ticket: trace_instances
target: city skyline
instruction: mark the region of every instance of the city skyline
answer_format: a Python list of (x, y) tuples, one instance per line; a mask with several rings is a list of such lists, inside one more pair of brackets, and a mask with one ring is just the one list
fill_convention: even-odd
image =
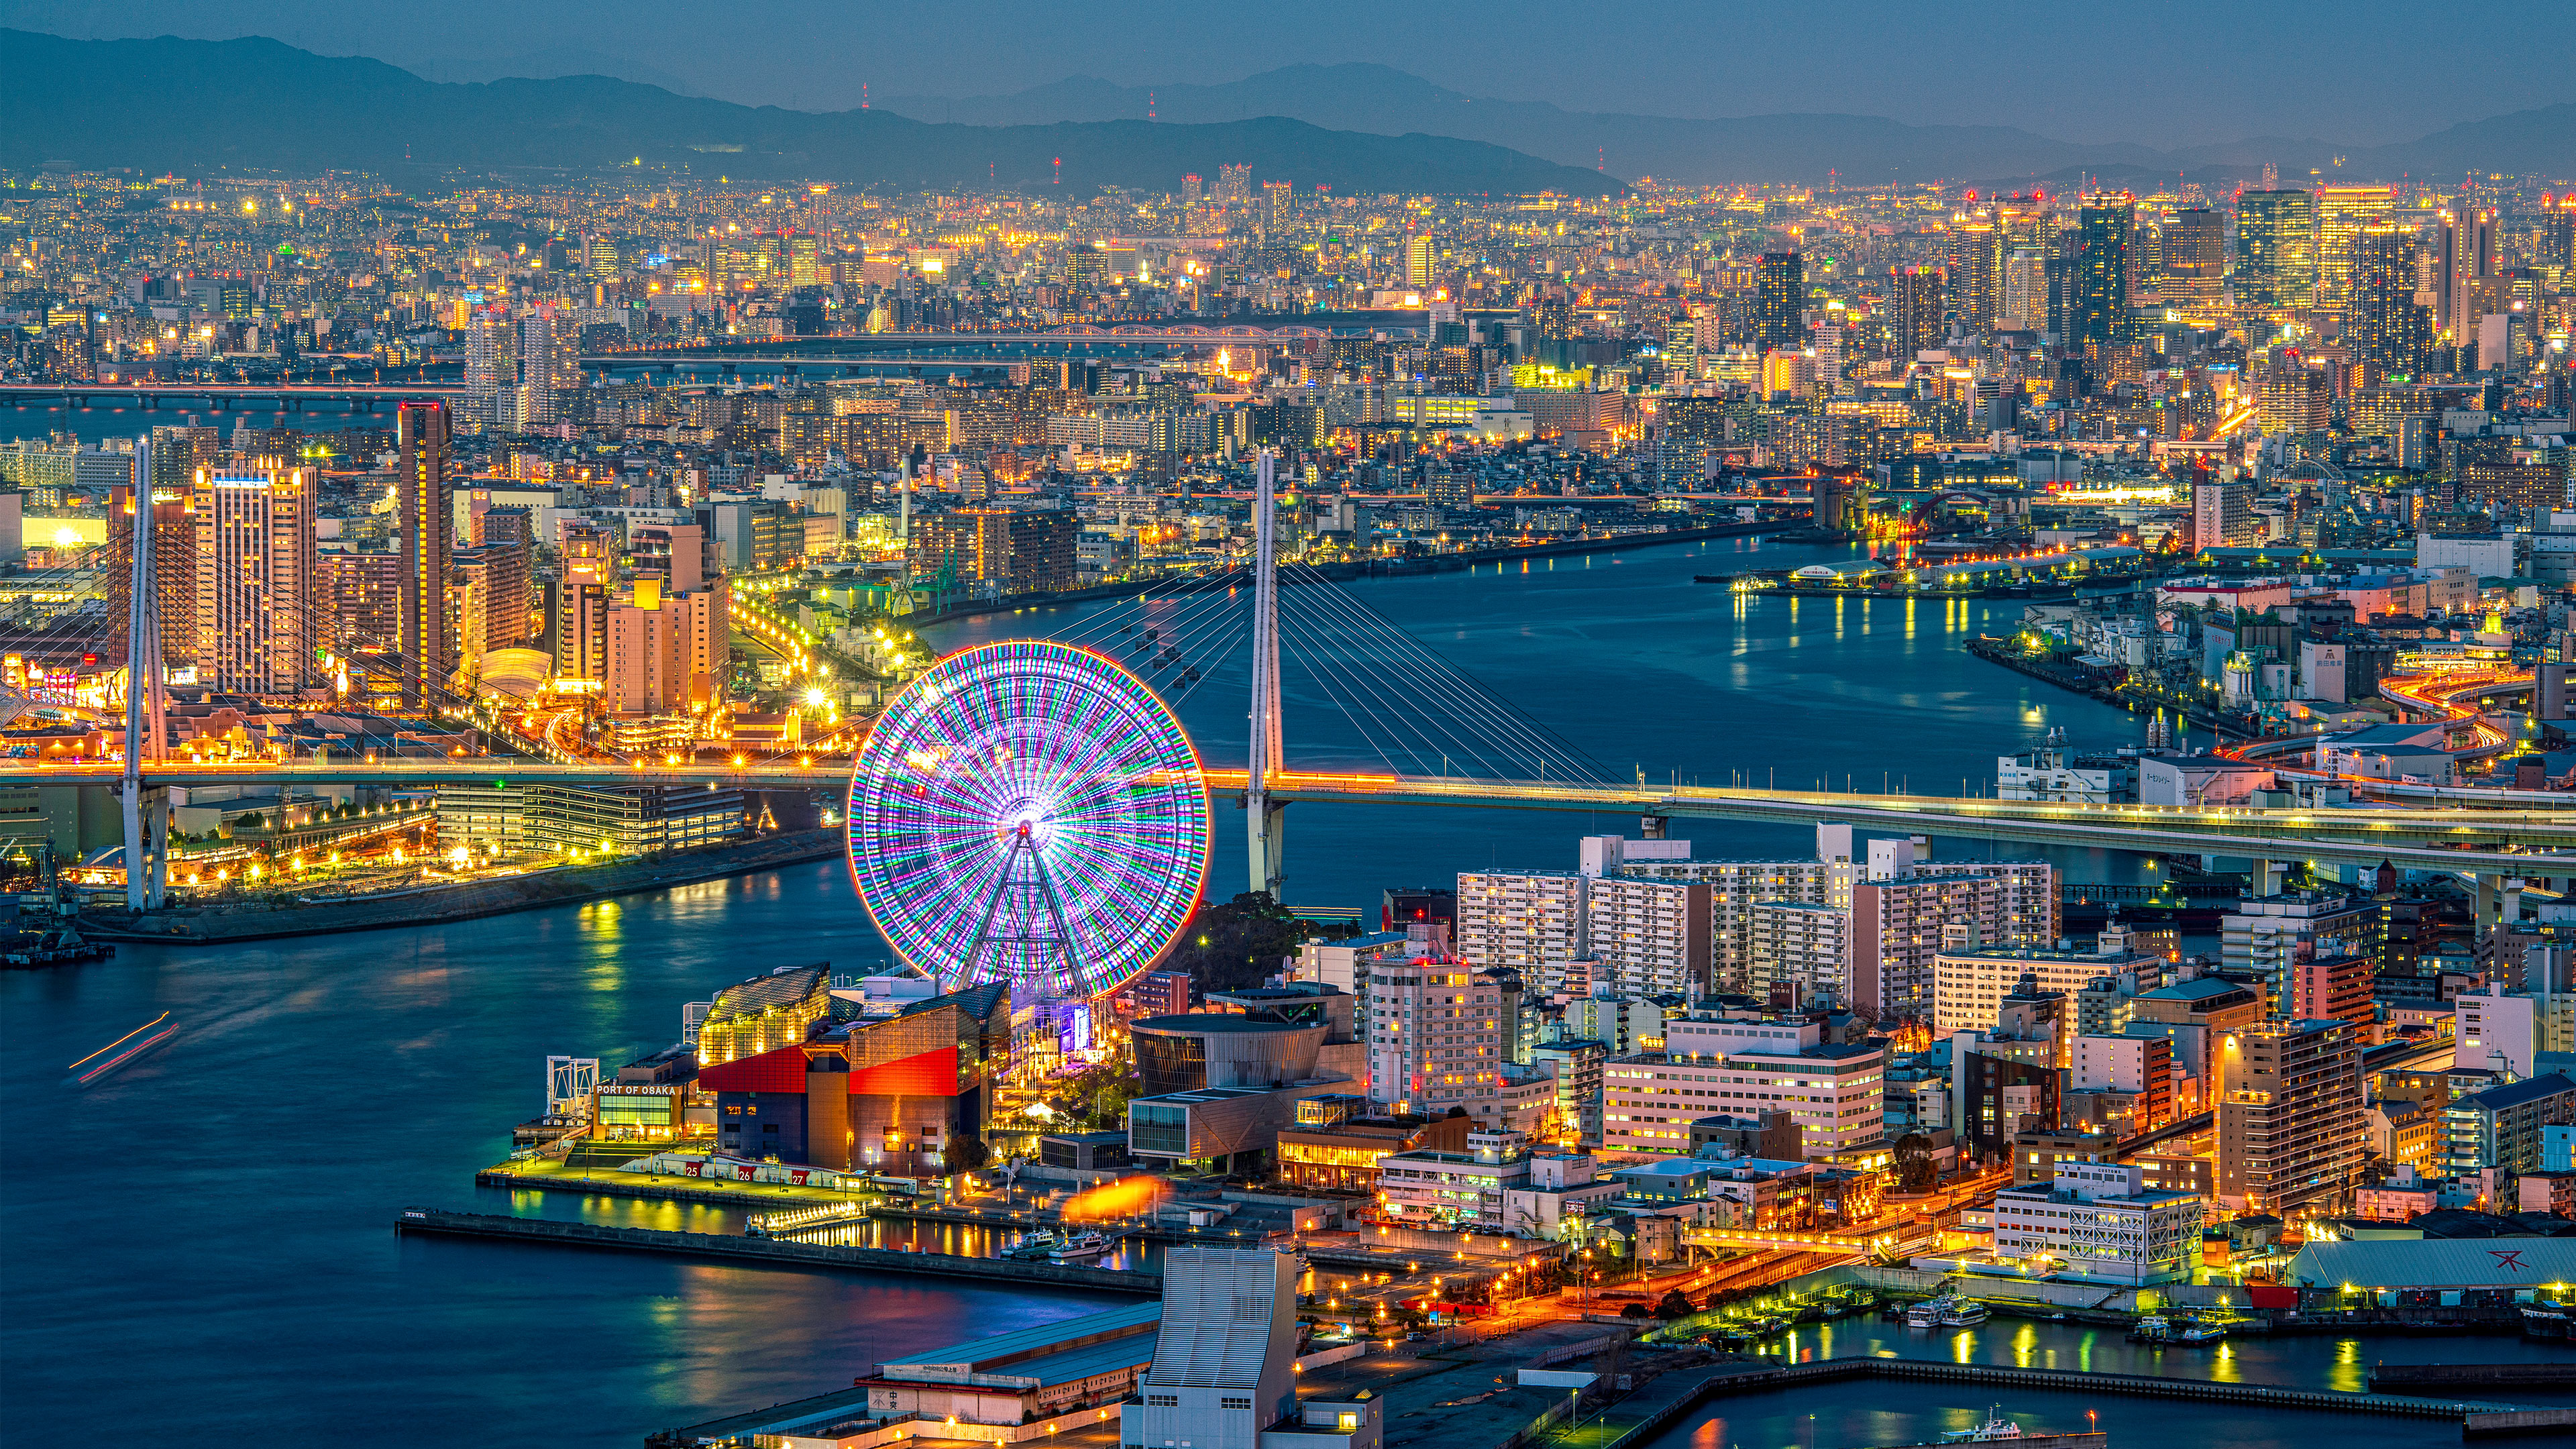
[[(0, 1432), (50, 1442), (135, 1416), (191, 1440), (934, 1449), (1447, 1449), (2227, 1441), (2405, 1449), (2433, 1428), (2576, 1424), (2538, 1396), (2576, 1317), (2576, 189), (2537, 108), (2446, 135), (2438, 177), (2421, 146), (2094, 164), (2051, 142), (1822, 119), (1666, 121), (1493, 100), (1384, 63), (1297, 64), (1382, 35), (1332, 9), (1294, 42), (1234, 15), (1187, 38), (1247, 83), (1021, 93), (975, 69), (980, 123), (756, 108), (596, 77), (460, 83), (270, 40), (80, 40), (0, 28), (19, 123), (0, 133), (0, 1019), (0, 1092), (43, 1126), (44, 1169), (11, 1173), (0, 1334), (18, 1363)], [(594, 27), (717, 74), (746, 37), (807, 41), (762, 81), (787, 89), (834, 33), (786, 9)], [(503, 66), (540, 32), (429, 5), (411, 31)], [(1518, 15), (1386, 49), (1443, 76), (1491, 59)], [(1564, 20), (1563, 100), (1600, 81), (1619, 18)], [(1893, 13), (1857, 7), (1723, 32), (1737, 42)], [(1046, 14), (998, 51), (1135, 20)], [(1751, 59), (1807, 84), (1830, 54), (1792, 41)], [(2424, 1324), (2484, 1335), (2477, 1365), (2420, 1347)], [(1924, 77), (1991, 75), (1934, 47)]]

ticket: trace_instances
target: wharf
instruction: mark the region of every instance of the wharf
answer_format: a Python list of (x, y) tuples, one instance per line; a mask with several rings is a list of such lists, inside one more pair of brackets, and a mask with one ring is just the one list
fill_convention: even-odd
[(2501, 1387), (2518, 1386), (2562, 1386), (2576, 1384), (2576, 1361), (2488, 1364), (2441, 1363), (2421, 1364), (2380, 1364), (2369, 1375), (2372, 1386), (2397, 1385), (2420, 1387), (2451, 1386)]
[(1039, 1287), (1159, 1296), (1162, 1282), (1158, 1274), (1013, 1260), (815, 1244), (782, 1239), (764, 1239), (408, 1208), (393, 1223), (397, 1234), (468, 1238), (721, 1259), (789, 1269), (834, 1269), (1004, 1281)]
[[(2023, 1434), (2008, 1441), (2016, 1449), (2107, 1449), (2108, 1433), (2096, 1431), (2059, 1434)], [(1950, 1445), (1939, 1443), (1919, 1443), (1905, 1446), (1889, 1446), (1889, 1449), (1950, 1449)]]
[(849, 1189), (810, 1187), (781, 1183), (747, 1183), (615, 1171), (585, 1171), (542, 1159), (486, 1167), (475, 1174), (476, 1185), (515, 1191), (559, 1192), (771, 1210), (846, 1201), (854, 1195)]
[[(1976, 657), (2135, 713), (2178, 708), (2141, 697), (2110, 677), (2033, 658), (1989, 636), (1978, 635), (1967, 640), (1964, 647)], [(2203, 712), (2182, 710), (2188, 722), (2224, 737), (2246, 737), (2237, 724)]]
[(831, 857), (848, 848), (844, 832), (828, 829), (791, 832), (759, 839), (601, 865), (558, 867), (516, 876), (385, 893), (342, 900), (257, 902), (173, 908), (135, 916), (122, 910), (85, 912), (80, 921), (83, 934), (100, 940), (173, 945), (205, 945), (449, 923), (672, 887)]
[(1709, 1374), (1705, 1386), (1710, 1394), (1797, 1387), (1852, 1378), (1876, 1378), (1974, 1384), (1996, 1387), (2163, 1398), (2184, 1398), (2264, 1407), (2319, 1410), (2464, 1422), (2471, 1415), (2516, 1412), (2515, 1406), (2475, 1401), (2293, 1388), (2162, 1376), (2081, 1372), (1903, 1358), (1851, 1357), (1776, 1367), (1761, 1367)]

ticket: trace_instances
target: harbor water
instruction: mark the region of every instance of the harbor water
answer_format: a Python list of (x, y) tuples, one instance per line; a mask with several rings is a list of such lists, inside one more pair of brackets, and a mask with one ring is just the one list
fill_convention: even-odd
[[(629, 1060), (675, 1039), (682, 1004), (773, 967), (822, 960), (857, 971), (884, 959), (840, 863), (820, 863), (644, 895), (442, 926), (197, 950), (128, 947), (104, 965), (0, 974), (0, 1081), (21, 1111), (0, 1200), (0, 1337), (12, 1366), (7, 1408), (13, 1437), (37, 1444), (149, 1426), (174, 1441), (233, 1443), (259, 1438), (525, 1446), (634, 1445), (648, 1432), (844, 1386), (882, 1358), (1110, 1306), (1116, 1299), (922, 1279), (789, 1272), (497, 1243), (396, 1239), (390, 1223), (405, 1206), (531, 1212), (672, 1227), (738, 1223), (711, 1208), (475, 1189), (471, 1173), (507, 1152), (510, 1126), (540, 1111), (547, 1054)], [(1744, 601), (1691, 575), (1793, 565), (1837, 553), (1728, 540), (1354, 585), (1359, 595), (1551, 729), (1618, 765), (1702, 780), (1892, 776), (1938, 794), (1991, 776), (1994, 754), (2028, 747), (2056, 724), (2085, 744), (2137, 737), (2133, 718), (1963, 656), (1957, 642), (2017, 605)], [(1373, 907), (1378, 890), (1496, 863), (1568, 867), (1579, 833), (1637, 830), (1632, 817), (1298, 805), (1289, 832), (1291, 901)], [(1212, 762), (1240, 759), (1240, 674), (1212, 678), (1182, 708)], [(84, 1087), (66, 1065), (167, 1010), (178, 1035)], [(1290, 751), (1365, 758), (1292, 670)], [(1799, 831), (1676, 824), (1709, 855), (1809, 849)], [(1073, 610), (968, 619), (933, 631), (942, 646), (1066, 627)], [(1241, 817), (1220, 811), (1211, 894), (1242, 889)], [(2124, 879), (2136, 862), (2068, 853), (2060, 862), (2077, 879)], [(1862, 1425), (1819, 1443), (1904, 1442)], [(1730, 1431), (1713, 1443), (1787, 1442)]]

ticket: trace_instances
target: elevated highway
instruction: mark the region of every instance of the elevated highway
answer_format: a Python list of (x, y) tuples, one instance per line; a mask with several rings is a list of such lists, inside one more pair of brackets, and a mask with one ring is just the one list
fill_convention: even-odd
[[(1594, 784), (1291, 771), (1272, 775), (1265, 784), (1271, 801), (1580, 812), (1805, 826), (1835, 822), (1889, 834), (1924, 834), (2019, 844), (2372, 866), (2385, 860), (2401, 868), (2498, 877), (2576, 879), (2576, 809), (2358, 807), (2322, 810), (2069, 804), (1932, 796)], [(345, 784), (389, 787), (500, 782), (843, 790), (849, 766), (805, 759), (698, 762), (561, 763), (488, 759), (367, 761), (299, 759), (269, 763), (153, 763), (142, 770), (148, 785)], [(118, 784), (121, 765), (0, 761), (0, 785)], [(1213, 798), (1240, 797), (1248, 782), (1242, 769), (1209, 769), (1204, 776)]]

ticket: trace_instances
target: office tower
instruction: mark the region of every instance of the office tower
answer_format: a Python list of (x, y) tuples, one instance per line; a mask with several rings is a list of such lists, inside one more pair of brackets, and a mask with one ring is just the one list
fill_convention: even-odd
[(1889, 346), (1896, 361), (1911, 362), (1919, 351), (1940, 348), (1946, 337), (1944, 313), (1948, 288), (1945, 273), (1937, 268), (1891, 267), (1887, 295)]
[(1945, 266), (1950, 293), (1949, 307), (1962, 326), (1973, 333), (1992, 329), (2000, 309), (2001, 238), (1996, 227), (1990, 222), (1977, 221), (1961, 224), (1950, 233)]
[(2316, 219), (2317, 307), (2340, 312), (2350, 304), (2355, 259), (2351, 247), (2366, 226), (2389, 211), (2392, 190), (2384, 186), (2321, 186), (2313, 193)]
[(311, 678), (315, 648), (331, 638), (330, 624), (316, 607), (318, 474), (310, 468), (201, 471), (194, 488), (198, 679), (216, 691), (272, 696), (297, 694)]
[(447, 574), (453, 542), (450, 476), (452, 461), (451, 414), (443, 402), (407, 402), (398, 407), (396, 425), (398, 453), (397, 514), (403, 540), (404, 572), (397, 645), (405, 701), (415, 708), (427, 708), (445, 687), (456, 663), (447, 610)]
[(2262, 381), (2257, 420), (2266, 434), (2302, 435), (2326, 431), (2331, 421), (2332, 382), (2325, 370), (2293, 362), (2267, 372)]
[(557, 398), (562, 391), (580, 386), (577, 333), (568, 315), (548, 306), (519, 319), (516, 344), (518, 382), (510, 392), (514, 400), (512, 416), (504, 421), (521, 431), (558, 420)]
[(1427, 290), (1432, 284), (1436, 250), (1433, 238), (1428, 235), (1415, 235), (1408, 238), (1405, 245), (1405, 282), (1407, 286)]
[(2219, 1196), (2231, 1208), (2294, 1220), (2331, 1214), (2349, 1194), (2363, 1155), (2363, 1101), (2360, 1034), (2348, 1021), (2273, 1019), (2248, 1027), (2222, 1048), (2231, 1058), (2223, 1065), (2217, 1111)]
[(1261, 184), (1264, 195), (1266, 229), (1275, 236), (1285, 231), (1292, 218), (1293, 207), (1292, 184), (1285, 181), (1266, 181)]
[(2135, 221), (2135, 203), (2126, 194), (2091, 197), (2079, 211), (2077, 264), (2073, 315), (2070, 321), (2070, 342), (2076, 345), (2092, 343), (2107, 347), (2127, 340), (2131, 330), (2129, 311), (2129, 268)]
[(2313, 303), (2315, 283), (2315, 198), (2304, 190), (2246, 192), (2239, 200), (2237, 262), (2234, 292), (2237, 307), (2251, 314), (2265, 314), (2307, 307)]
[(1804, 342), (1803, 316), (1806, 296), (1801, 252), (1773, 252), (1761, 254), (1757, 292), (1755, 325), (1757, 342), (1763, 349), (1796, 347)]
[(2349, 296), (2344, 315), (2343, 340), (2355, 358), (2371, 366), (2379, 376), (2409, 376), (2418, 371), (2433, 340), (2426, 309), (2417, 302), (2415, 236), (2408, 231), (2368, 229), (2352, 239)]
[(1217, 199), (1220, 203), (1245, 204), (1251, 200), (1251, 166), (1247, 164), (1221, 164), (1219, 168), (1219, 181)]
[(2436, 274), (2438, 305), (2437, 325), (2442, 335), (2456, 347), (2474, 342), (2484, 309), (2480, 301), (2482, 286), (2497, 271), (2495, 213), (2471, 205), (2464, 196), (2445, 216), (2439, 233)]
[(2576, 192), (2558, 198), (2554, 205), (2545, 205), (2535, 231), (2535, 264), (2545, 267), (2566, 267), (2576, 264)]
[(2219, 322), (2224, 312), (2226, 264), (2225, 218), (2214, 209), (2198, 208), (2180, 212), (2163, 228), (2163, 270), (2162, 291), (2167, 308), (2179, 312), (2185, 320), (2205, 325)]
[(788, 280), (792, 288), (820, 287), (826, 279), (819, 259), (817, 238), (808, 232), (789, 236), (786, 240)]
[(614, 280), (619, 274), (619, 254), (614, 238), (595, 235), (589, 238), (586, 249), (587, 270), (596, 278)]

